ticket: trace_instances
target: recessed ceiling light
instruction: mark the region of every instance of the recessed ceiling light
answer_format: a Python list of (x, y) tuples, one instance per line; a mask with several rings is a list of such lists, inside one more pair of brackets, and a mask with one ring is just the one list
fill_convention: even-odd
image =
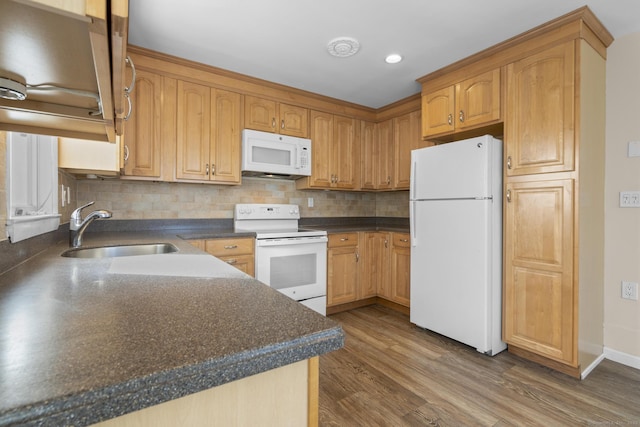
[(27, 93), (27, 89), (25, 85), (10, 79), (0, 77), (0, 98), (12, 100), (22, 100), (26, 99)]
[(342, 58), (349, 57), (357, 53), (359, 49), (360, 45), (357, 39), (349, 37), (340, 37), (330, 41), (327, 46), (328, 51), (331, 55)]
[(392, 64), (399, 63), (403, 59), (401, 55), (397, 54), (390, 54), (385, 58), (385, 62)]

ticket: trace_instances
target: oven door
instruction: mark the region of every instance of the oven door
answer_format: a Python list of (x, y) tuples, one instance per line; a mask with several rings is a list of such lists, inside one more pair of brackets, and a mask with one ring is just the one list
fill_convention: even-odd
[(266, 284), (295, 300), (299, 301), (322, 296), (326, 296), (326, 286), (327, 236), (313, 237), (268, 239), (256, 239), (256, 278)]

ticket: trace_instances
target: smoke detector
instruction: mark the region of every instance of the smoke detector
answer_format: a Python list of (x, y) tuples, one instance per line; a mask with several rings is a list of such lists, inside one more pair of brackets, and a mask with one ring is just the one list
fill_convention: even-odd
[(12, 100), (22, 100), (26, 99), (27, 93), (27, 87), (23, 84), (10, 79), (0, 77), (0, 98)]
[(349, 37), (340, 37), (330, 41), (327, 46), (328, 52), (333, 56), (344, 58), (349, 57), (357, 53), (361, 44), (356, 39)]

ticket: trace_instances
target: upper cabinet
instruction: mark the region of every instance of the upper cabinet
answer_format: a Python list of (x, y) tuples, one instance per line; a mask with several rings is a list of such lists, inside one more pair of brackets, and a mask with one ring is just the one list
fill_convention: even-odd
[(574, 169), (574, 164), (575, 68), (575, 53), (574, 42), (570, 41), (522, 59), (507, 66), (507, 82), (508, 124), (505, 128), (506, 134), (506, 174), (510, 176), (552, 172), (570, 171)]
[(361, 154), (361, 188), (367, 190), (373, 190), (390, 189), (393, 185), (392, 181), (394, 156), (393, 135), (393, 120), (389, 119), (375, 124), (367, 122), (361, 122), (360, 150)]
[(129, 96), (135, 108), (131, 113), (128, 120), (125, 124), (124, 149), (124, 175), (157, 179), (161, 177), (161, 160), (163, 151), (161, 144), (161, 121), (162, 77), (155, 73), (143, 70), (137, 70), (135, 78), (135, 83), (132, 91)]
[(410, 185), (411, 161), (411, 151), (420, 147), (421, 138), (420, 135), (421, 113), (419, 110), (402, 115), (393, 119), (393, 157), (394, 161), (393, 176), (393, 188), (398, 189), (409, 189)]
[(308, 109), (252, 96), (245, 96), (245, 105), (244, 112), (245, 128), (269, 132), (273, 132), (286, 135), (307, 138), (309, 134), (309, 113)]
[(500, 67), (490, 71), (464, 80), (444, 88), (432, 91), (423, 89), (422, 100), (422, 137), (427, 138), (453, 132), (466, 130), (498, 122), (502, 119), (501, 112), (501, 76)]
[(316, 188), (357, 189), (359, 185), (360, 147), (360, 122), (354, 119), (317, 111), (311, 111), (311, 119), (312, 161), (312, 176), (301, 178), (296, 181), (297, 188)]
[(184, 81), (178, 81), (177, 104), (177, 118), (176, 179), (207, 181), (229, 184), (240, 184), (240, 157), (241, 135), (240, 119), (241, 98), (240, 94)]
[(126, 48), (128, 17), (128, 0), (92, 0), (68, 2), (50, 0), (0, 1), (0, 43), (3, 47), (3, 53), (0, 57), (0, 76), (14, 81), (26, 96), (24, 100), (0, 99), (0, 129), (113, 142), (122, 129), (121, 121), (124, 116), (124, 84), (122, 78)]
[(420, 133), (420, 123), (421, 112), (417, 110), (394, 117), (375, 124), (363, 121), (361, 125), (360, 147), (361, 155), (361, 190), (384, 190), (409, 189), (411, 164), (410, 165), (411, 150), (419, 148), (421, 140)]

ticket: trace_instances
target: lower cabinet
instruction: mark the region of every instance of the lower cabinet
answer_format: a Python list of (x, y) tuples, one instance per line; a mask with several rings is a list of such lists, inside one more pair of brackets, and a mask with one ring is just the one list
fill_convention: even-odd
[(327, 307), (349, 303), (362, 302), (371, 298), (380, 298), (406, 307), (410, 307), (410, 254), (409, 233), (404, 233), (379, 231), (365, 232), (338, 233), (329, 235), (327, 265)]
[(201, 240), (190, 240), (189, 243), (211, 254), (251, 276), (255, 276), (254, 239), (250, 237), (245, 237), (241, 238), (221, 238)]
[(390, 246), (389, 243), (391, 233), (387, 232), (362, 232), (361, 236), (363, 243), (363, 261), (361, 265), (361, 280), (360, 287), (367, 294), (362, 298), (374, 296), (379, 296), (384, 298), (391, 299), (391, 293), (389, 251)]
[(410, 303), (410, 241), (409, 234), (405, 233), (394, 233), (392, 235), (391, 258), (391, 300), (401, 305), (409, 307)]
[(345, 233), (331, 234), (328, 236), (327, 277), (327, 307), (355, 301), (358, 297), (358, 267), (360, 259), (358, 241), (358, 233)]

